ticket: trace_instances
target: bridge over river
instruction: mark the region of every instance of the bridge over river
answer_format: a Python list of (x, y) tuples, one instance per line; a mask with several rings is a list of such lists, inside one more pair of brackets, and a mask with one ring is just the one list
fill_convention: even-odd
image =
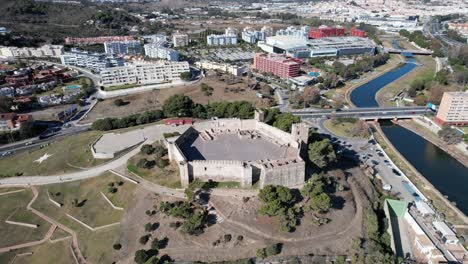
[(383, 108), (375, 107), (360, 108), (344, 109), (339, 111), (328, 109), (330, 110), (302, 109), (295, 110), (289, 111), (293, 114), (299, 116), (304, 119), (305, 118), (329, 118), (333, 117), (352, 118), (357, 118), (366, 120), (385, 119), (393, 119), (412, 118), (417, 116), (421, 116), (425, 114), (431, 110), (426, 107), (422, 106), (414, 106), (410, 107), (387, 107)]

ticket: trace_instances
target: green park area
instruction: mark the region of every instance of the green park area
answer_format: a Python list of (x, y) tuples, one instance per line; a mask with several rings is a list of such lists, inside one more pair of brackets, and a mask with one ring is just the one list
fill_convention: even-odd
[[(30, 202), (33, 196), (32, 192), (28, 189), (24, 189), (24, 191), (7, 194), (1, 196), (0, 201), (0, 226), (0, 247), (10, 246), (40, 240), (44, 237), (51, 225), (45, 221), (26, 209), (27, 204)], [(38, 225), (38, 228), (34, 228), (10, 224), (5, 223), (6, 219), (7, 220), (29, 224)], [(5, 192), (1, 187), (0, 194)], [(5, 263), (0, 260), (0, 263)]]
[[(70, 248), (71, 239), (67, 239), (53, 243), (48, 241), (40, 245), (16, 251), (0, 254), (0, 263), (31, 264), (46, 264), (53, 263), (68, 264), (72, 264), (76, 263), (73, 257)], [(16, 256), (18, 254), (25, 253), (29, 252), (33, 252), (33, 254), (27, 254)]]
[(142, 178), (157, 184), (171, 188), (181, 188), (181, 185), (178, 165), (169, 161), (167, 155), (167, 149), (166, 149), (158, 143), (151, 145), (143, 145), (141, 151), (136, 155), (127, 161), (127, 170), (131, 173)]
[(327, 130), (338, 136), (346, 138), (351, 138), (358, 137), (365, 138), (369, 136), (367, 131), (368, 127), (366, 123), (363, 121), (352, 118), (338, 118), (334, 119), (325, 120), (324, 125)]
[[(27, 151), (21, 152), (17, 154), (0, 160), (0, 175), (8, 177), (15, 176), (28, 176), (51, 175), (76, 171), (81, 169), (95, 166), (106, 162), (106, 160), (95, 159), (92, 155), (90, 146), (98, 139), (102, 132), (95, 131), (91, 131), (76, 135), (51, 143), (47, 146)], [(48, 156), (48, 158), (39, 163), (39, 158)]]

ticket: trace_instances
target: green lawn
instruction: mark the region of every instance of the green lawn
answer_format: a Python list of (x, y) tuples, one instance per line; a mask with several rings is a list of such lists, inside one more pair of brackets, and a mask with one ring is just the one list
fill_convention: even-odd
[(51, 263), (70, 264), (74, 264), (75, 262), (72, 255), (70, 247), (71, 240), (67, 240), (54, 243), (47, 242), (38, 246), (29, 249), (24, 251), (34, 252), (32, 255), (23, 256), (15, 258), (15, 264), (46, 264)]
[(104, 88), (105, 91), (112, 91), (116, 90), (125, 89), (133, 88), (141, 85), (135, 84), (128, 84), (126, 85), (112, 86)]
[[(25, 191), (7, 195), (0, 197), (0, 247), (9, 246), (34, 241), (41, 240), (47, 232), (51, 225), (37, 216), (26, 210), (27, 205), (33, 197), (32, 193), (29, 189)], [(19, 221), (40, 225), (37, 229), (14, 225), (4, 223), (10, 216), (10, 220)]]
[[(37, 175), (52, 175), (80, 170), (82, 168), (89, 168), (106, 162), (106, 160), (94, 159), (91, 152), (90, 145), (103, 133), (96, 131), (89, 131), (77, 135), (71, 136), (43, 148), (36, 148), (30, 151), (22, 152), (4, 159), (0, 159), (0, 170), (3, 174), (7, 174), (11, 176), (20, 175), (36, 176)], [(46, 153), (51, 156), (40, 164), (34, 161), (38, 159)]]
[(145, 157), (138, 153), (137, 155), (128, 160), (127, 166), (127, 170), (147, 180), (157, 184), (171, 188), (181, 188), (180, 176), (179, 175), (179, 170), (176, 164), (172, 163), (165, 168), (160, 169), (156, 166), (151, 169), (145, 169), (137, 167), (136, 165), (139, 159)]
[[(63, 224), (74, 230), (77, 234), (81, 250), (86, 258), (92, 263), (110, 263), (114, 262), (112, 245), (118, 240), (120, 233), (120, 227), (119, 225), (92, 232), (65, 215), (68, 213), (94, 227), (97, 226), (119, 222), (125, 211), (114, 210), (101, 196), (100, 191), (102, 191), (118, 206), (125, 208), (135, 192), (136, 185), (126, 182), (122, 185), (117, 187), (118, 189), (117, 193), (112, 196), (107, 193), (108, 184), (112, 182), (120, 182), (122, 179), (112, 174), (108, 173), (97, 177), (82, 181), (50, 185), (40, 187), (40, 193), (38, 198), (33, 207), (49, 215)], [(55, 195), (54, 199), (59, 200), (65, 204), (62, 208), (58, 208), (51, 203), (48, 199), (46, 191), (52, 192), (55, 194), (60, 193), (60, 195)], [(86, 203), (81, 207), (74, 207), (71, 203), (75, 198), (81, 201), (87, 199)]]
[(330, 131), (334, 134), (340, 136), (340, 137), (351, 138), (356, 137), (352, 134), (352, 130), (354, 126), (354, 124), (350, 122), (339, 122), (337, 125), (333, 124), (332, 120), (327, 120), (324, 122), (324, 126)]

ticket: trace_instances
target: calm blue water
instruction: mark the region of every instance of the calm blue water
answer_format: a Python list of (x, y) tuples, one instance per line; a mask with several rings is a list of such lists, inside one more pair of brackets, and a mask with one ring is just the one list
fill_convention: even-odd
[(467, 215), (468, 213), (468, 197), (467, 193), (468, 187), (468, 169), (462, 164), (445, 152), (433, 144), (416, 134), (398, 125), (382, 125), (382, 130), (390, 141), (407, 160), (432, 184), (444, 195), (446, 195), (450, 201), (456, 202), (458, 208)]
[[(468, 170), (465, 166), (430, 142), (416, 134), (398, 125), (382, 125), (382, 130), (391, 142), (402, 155), (432, 184), (444, 195), (457, 204), (457, 206), (466, 216), (468, 213)], [(351, 101), (358, 107), (379, 107), (375, 97), (377, 92), (382, 88), (417, 67), (414, 59), (408, 58), (407, 63), (395, 70), (387, 73), (355, 89), (351, 94)]]
[(378, 107), (378, 104), (375, 98), (375, 96), (378, 90), (396, 80), (412, 70), (416, 67), (415, 60), (413, 59), (408, 59), (406, 63), (402, 66), (396, 69), (386, 73), (364, 84), (353, 90), (351, 94), (351, 102), (358, 107)]

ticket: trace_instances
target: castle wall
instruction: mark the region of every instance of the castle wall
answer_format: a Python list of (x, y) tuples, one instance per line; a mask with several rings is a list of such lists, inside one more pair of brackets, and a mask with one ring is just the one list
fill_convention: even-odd
[(298, 142), (296, 142), (294, 136), (275, 127), (269, 125), (262, 122), (257, 122), (256, 127), (258, 131), (271, 138), (275, 140), (280, 144), (284, 145), (285, 144), (289, 144), (292, 146), (290, 147), (298, 148), (299, 146)]
[(280, 185), (290, 187), (296, 186), (305, 183), (305, 162), (301, 160), (296, 160), (296, 162), (289, 161), (288, 164), (268, 166), (261, 166), (260, 183), (260, 189), (267, 185)]
[(238, 161), (230, 161), (216, 160), (200, 161), (198, 160), (189, 162), (189, 174), (194, 176), (193, 177), (195, 180), (197, 178), (206, 181), (211, 180), (220, 182), (225, 181), (236, 181), (240, 183), (242, 187), (250, 187), (252, 184), (252, 167), (244, 162)]

